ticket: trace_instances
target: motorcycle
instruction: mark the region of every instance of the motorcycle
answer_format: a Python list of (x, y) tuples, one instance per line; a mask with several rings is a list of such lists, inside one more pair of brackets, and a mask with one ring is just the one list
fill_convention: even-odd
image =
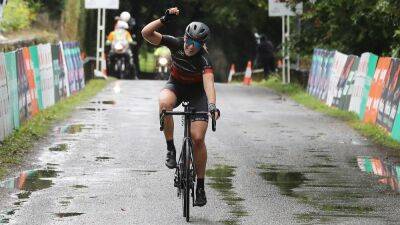
[(169, 78), (169, 74), (170, 60), (169, 58), (164, 56), (159, 56), (157, 60), (157, 74), (156, 79), (162, 80), (166, 80)]
[(129, 48), (129, 44), (127, 40), (117, 40), (112, 43), (111, 53), (110, 54), (112, 55), (111, 66), (113, 73), (117, 78), (122, 79), (127, 78), (131, 68), (130, 67), (130, 60), (131, 56), (129, 53), (130, 49)]

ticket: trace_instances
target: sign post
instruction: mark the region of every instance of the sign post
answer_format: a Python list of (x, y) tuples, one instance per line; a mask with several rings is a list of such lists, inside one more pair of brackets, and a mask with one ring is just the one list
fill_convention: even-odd
[(106, 9), (119, 9), (119, 0), (85, 0), (85, 8), (88, 9), (97, 9), (98, 11), (97, 24), (97, 37), (96, 60), (96, 65), (94, 73), (95, 76), (101, 77), (105, 77), (105, 73), (104, 75), (102, 71), (106, 68), (104, 55), (105, 33), (105, 27)]
[(301, 15), (303, 11), (303, 3), (296, 4), (296, 10), (297, 11), (293, 12), (288, 5), (288, 0), (269, 0), (269, 17), (282, 17), (282, 74), (282, 82), (285, 84), (290, 82), (290, 50), (288, 46), (290, 39), (290, 16)]

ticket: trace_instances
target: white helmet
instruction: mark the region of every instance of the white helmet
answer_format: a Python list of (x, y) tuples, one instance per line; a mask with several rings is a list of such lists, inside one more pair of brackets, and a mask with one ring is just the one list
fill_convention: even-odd
[(124, 21), (120, 20), (119, 20), (116, 25), (115, 28), (116, 29), (128, 29), (129, 27), (128, 23)]
[(128, 22), (130, 20), (131, 16), (129, 12), (125, 11), (120, 14), (120, 19), (123, 21)]

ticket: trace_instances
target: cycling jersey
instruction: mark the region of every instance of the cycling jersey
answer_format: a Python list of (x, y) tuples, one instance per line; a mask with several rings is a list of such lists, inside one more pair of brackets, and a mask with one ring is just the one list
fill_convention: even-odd
[(202, 49), (196, 54), (192, 56), (186, 56), (184, 52), (184, 42), (183, 38), (178, 38), (171, 36), (167, 35), (163, 35), (160, 44), (164, 45), (170, 49), (172, 62), (171, 69), (171, 76), (177, 81), (184, 84), (188, 84), (201, 83), (203, 80), (203, 74), (211, 73), (213, 72), (212, 65), (208, 57), (208, 54)]

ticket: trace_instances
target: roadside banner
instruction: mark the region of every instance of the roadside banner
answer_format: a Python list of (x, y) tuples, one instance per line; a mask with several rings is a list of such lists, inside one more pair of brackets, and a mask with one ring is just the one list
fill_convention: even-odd
[(384, 87), (384, 83), (387, 76), (390, 76), (390, 72), (391, 58), (389, 57), (380, 57), (378, 63), (377, 67), (375, 71), (374, 76), (372, 81), (365, 112), (364, 122), (368, 123), (372, 123), (375, 124), (377, 118), (378, 112), (378, 104), (381, 98), (382, 92)]
[(47, 108), (53, 105), (54, 105), (55, 101), (54, 78), (53, 71), (52, 54), (51, 45), (49, 44), (45, 44), (43, 45), (39, 45), (40, 51), (40, 55), (39, 59), (41, 71), (41, 80), (43, 96), (43, 104), (44, 108)]
[(313, 55), (312, 58), (312, 62), (311, 67), (309, 73), (308, 85), (307, 92), (311, 95), (312, 95), (315, 84), (315, 77), (317, 74), (318, 61), (319, 53), (320, 49), (314, 49)]
[(378, 104), (378, 110), (377, 123), (384, 128), (389, 132), (391, 132), (393, 127), (394, 120), (397, 113), (397, 107), (398, 109), (400, 95), (399, 91), (399, 82), (398, 78), (400, 70), (400, 63), (399, 59), (392, 59), (391, 65), (390, 67), (388, 76), (386, 76), (382, 93), (380, 100)]
[(30, 118), (38, 113), (39, 111), (37, 99), (37, 95), (35, 83), (35, 78), (34, 71), (32, 65), (30, 53), (28, 48), (26, 47), (22, 49), (23, 57), (23, 63), (25, 71), (25, 74), (27, 77), (29, 91), (28, 92), (28, 106), (29, 118)]
[(11, 133), (12, 133), (14, 127), (13, 124), (12, 111), (10, 99), (10, 92), (8, 91), (7, 70), (5, 54), (4, 53), (0, 53), (0, 80), (1, 85), (0, 86), (1, 92), (0, 94), (3, 107), (4, 125), (4, 134), (5, 134), (4, 138), (10, 134)]
[(364, 120), (365, 112), (369, 94), (372, 82), (375, 72), (377, 65), (378, 60), (378, 56), (373, 54), (370, 54), (369, 60), (368, 63), (367, 75), (365, 80), (364, 87), (362, 91), (361, 103), (359, 109), (360, 113), (359, 114), (359, 118), (362, 120)]
[(331, 106), (336, 95), (338, 91), (338, 87), (337, 86), (339, 81), (340, 75), (341, 75), (347, 61), (348, 56), (340, 52), (336, 51), (334, 57), (330, 71), (329, 81), (326, 102), (327, 106)]
[(60, 65), (64, 74), (64, 84), (66, 87), (66, 96), (68, 96), (71, 94), (75, 93), (75, 81), (72, 69), (71, 70), (70, 59), (70, 55), (69, 44), (65, 42), (64, 43), (60, 41), (59, 43), (60, 55)]
[(5, 53), (5, 57), (7, 74), (7, 83), (9, 99), (12, 117), (13, 124), (13, 128), (17, 129), (20, 127), (19, 116), (19, 103), (18, 94), (19, 96), (18, 89), (18, 77), (17, 70), (16, 53), (14, 50), (13, 52), (9, 52)]
[[(63, 48), (63, 42), (56, 45), (46, 44), (41, 44), (28, 47), (24, 47), (12, 52), (0, 52), (0, 141), (2, 141), (16, 129), (20, 128), (23, 123), (39, 113), (39, 111), (51, 106), (57, 101), (68, 96), (70, 89), (74, 94), (85, 86), (84, 81), (83, 64), (80, 54), (79, 44), (76, 42), (65, 43), (65, 52)], [(69, 86), (71, 81), (71, 89)]]
[(313, 80), (312, 82), (313, 84), (310, 95), (317, 96), (319, 85), (320, 78), (322, 74), (322, 69), (324, 61), (324, 51), (326, 51), (322, 49), (318, 49), (316, 56), (316, 62), (314, 70)]
[(320, 52), (319, 61), (321, 61), (317, 64), (319, 64), (318, 73), (315, 80), (315, 86), (313, 94), (315, 97), (319, 98), (323, 89), (324, 75), (326, 67), (328, 60), (327, 55), (328, 51), (324, 50), (321, 50)]
[(29, 104), (31, 103), (27, 101), (31, 98), (28, 97), (29, 93), (29, 87), (25, 69), (23, 56), (22, 49), (18, 49), (16, 52), (17, 60), (17, 64), (18, 84), (18, 90), (19, 110), (19, 120), (22, 125), (29, 117), (28, 103)]
[(60, 43), (56, 45), (58, 49), (58, 59), (60, 71), (59, 80), (59, 93), (61, 98), (64, 98), (68, 96), (69, 86), (68, 78), (67, 73), (66, 67), (65, 65), (65, 61), (64, 57), (62, 53), (62, 44), (60, 41)]
[[(61, 70), (59, 60), (59, 50), (57, 45), (51, 45), (51, 53), (53, 69), (54, 85), (54, 98), (55, 102), (58, 102), (61, 98), (62, 94), (60, 90), (60, 78)], [(62, 86), (61, 89), (62, 91)]]
[(353, 64), (356, 56), (352, 55), (348, 56), (345, 64), (343, 69), (340, 74), (336, 87), (333, 99), (332, 106), (339, 107), (340, 103), (340, 99), (343, 93), (344, 88)]
[(329, 85), (330, 78), (332, 71), (332, 67), (335, 54), (335, 51), (328, 51), (326, 57), (327, 57), (325, 67), (323, 70), (323, 75), (321, 83), (322, 87), (321, 86), (321, 91), (319, 97), (323, 102), (326, 102)]
[(37, 100), (38, 104), (39, 110), (42, 110), (43, 108), (43, 103), (41, 79), (40, 67), (39, 62), (39, 58), (38, 47), (36, 46), (32, 46), (28, 48), (31, 56), (31, 61), (34, 73), (34, 79), (35, 83)]
[(354, 77), (358, 67), (359, 61), (359, 57), (354, 55), (354, 59), (347, 77), (347, 80), (345, 77), (345, 81), (342, 81), (342, 83), (337, 85), (341, 85), (343, 88), (339, 101), (339, 103), (338, 107), (343, 110), (348, 111), (354, 87)]
[(0, 141), (3, 141), (6, 136), (6, 127), (7, 119), (6, 113), (8, 105), (8, 97), (7, 84), (7, 80), (5, 66), (5, 62), (4, 53), (0, 53)]
[[(368, 88), (368, 91), (370, 86), (371, 78), (375, 69), (377, 58), (376, 56), (370, 53), (363, 53), (360, 58), (359, 64), (355, 73), (354, 78), (354, 85), (350, 102), (349, 107), (349, 111), (355, 112), (359, 117), (361, 120), (361, 114), (360, 107), (362, 102), (363, 92), (364, 88)], [(369, 69), (369, 65), (370, 63), (375, 64), (372, 69)]]
[(77, 41), (75, 44), (75, 50), (76, 54), (75, 57), (77, 61), (77, 63), (79, 74), (78, 78), (79, 84), (79, 88), (80, 90), (84, 88), (85, 86), (85, 80), (84, 67), (83, 62), (81, 57), (81, 53), (80, 49), (79, 44)]

